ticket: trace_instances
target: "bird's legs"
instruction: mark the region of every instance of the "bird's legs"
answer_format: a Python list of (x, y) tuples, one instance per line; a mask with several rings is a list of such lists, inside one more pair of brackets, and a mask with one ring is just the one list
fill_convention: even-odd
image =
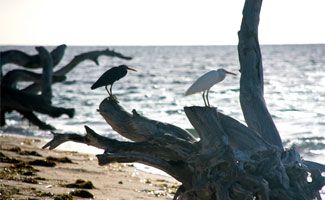
[(118, 102), (118, 101), (115, 95), (113, 95), (112, 90), (112, 88), (113, 84), (110, 85), (110, 90), (108, 91), (107, 87), (105, 87), (107, 91), (109, 94), (109, 98), (114, 100), (114, 101)]
[(107, 86), (105, 86), (105, 88), (107, 92), (109, 95), (110, 97), (111, 95), (111, 94), (107, 88)]
[(207, 105), (205, 98), (205, 92), (207, 91), (203, 91), (202, 98), (203, 96), (204, 103), (206, 107)]
[(113, 95), (112, 92), (112, 88), (113, 84), (111, 84), (110, 89), (110, 94)]
[(208, 99), (209, 90), (210, 89), (206, 90), (206, 98), (208, 107), (210, 107), (209, 98)]

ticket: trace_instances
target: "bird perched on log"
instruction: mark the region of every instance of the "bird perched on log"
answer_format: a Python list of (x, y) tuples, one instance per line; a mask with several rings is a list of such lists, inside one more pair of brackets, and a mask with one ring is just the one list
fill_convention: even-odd
[(205, 104), (205, 106), (210, 107), (210, 105), (208, 97), (209, 91), (212, 86), (224, 80), (226, 76), (226, 74), (236, 75), (236, 74), (225, 70), (221, 68), (217, 70), (213, 70), (206, 73), (197, 79), (188, 89), (185, 94), (185, 96), (186, 96), (197, 93), (204, 91), (203, 92), (202, 96)]
[[(100, 77), (91, 87), (92, 91), (93, 90), (100, 87), (105, 86), (106, 91), (108, 92), (109, 96), (112, 96), (112, 87), (114, 83), (115, 82), (123, 77), (127, 74), (127, 70), (137, 71), (135, 69), (131, 68), (126, 65), (120, 65), (116, 67), (113, 67), (105, 72)], [(110, 85), (110, 90), (107, 89), (107, 86)]]

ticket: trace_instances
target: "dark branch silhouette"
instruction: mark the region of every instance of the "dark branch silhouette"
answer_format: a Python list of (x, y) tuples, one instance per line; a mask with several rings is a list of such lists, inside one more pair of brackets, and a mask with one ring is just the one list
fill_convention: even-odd
[[(284, 149), (280, 136), (267, 109), (263, 95), (263, 70), (261, 54), (258, 41), (258, 25), (262, 0), (246, 0), (243, 12), (243, 18), (239, 37), (238, 54), (239, 52), (241, 78), (240, 85), (240, 102), (247, 126), (230, 117), (223, 114), (215, 108), (193, 106), (184, 108), (187, 117), (200, 137), (198, 141), (189, 133), (176, 126), (149, 119), (140, 115), (134, 110), (129, 114), (112, 96), (102, 101), (98, 110), (105, 120), (116, 132), (133, 142), (123, 142), (101, 136), (89, 127), (85, 126), (87, 135), (53, 133), (53, 139), (43, 147), (53, 149), (67, 141), (73, 141), (94, 146), (106, 150), (103, 154), (97, 156), (100, 166), (114, 162), (140, 162), (160, 169), (166, 172), (182, 183), (175, 195), (174, 200), (255, 200), (304, 200), (321, 199), (319, 191), (325, 184), (324, 178), (321, 174), (325, 172), (325, 165), (301, 159), (300, 155), (294, 148)], [(310, 173), (312, 180), (307, 180)]]
[[(116, 57), (129, 60), (131, 58), (109, 49), (101, 51), (94, 51), (83, 53), (74, 57), (68, 64), (55, 71), (52, 70), (60, 61), (63, 57), (67, 45), (61, 45), (57, 47), (50, 53), (43, 47), (35, 47), (39, 54), (35, 55), (30, 55), (18, 50), (12, 50), (1, 52), (0, 67), (2, 70), (2, 66), (6, 64), (14, 64), (19, 65), (25, 68), (42, 68), (43, 70), (41, 74), (21, 69), (9, 70), (1, 79), (1, 86), (0, 90), (1, 96), (0, 125), (5, 126), (5, 113), (15, 110), (32, 123), (42, 129), (49, 129), (53, 131), (54, 127), (43, 122), (36, 116), (34, 112), (46, 114), (52, 117), (59, 117), (64, 114), (68, 115), (71, 119), (74, 115), (74, 108), (64, 108), (55, 106), (51, 104), (52, 94), (52, 83), (61, 82), (67, 78), (64, 76), (80, 63), (86, 60), (93, 60), (97, 65), (99, 56), (103, 56)], [(28, 81), (32, 83), (25, 88), (21, 89), (16, 88), (19, 81)]]
[[(30, 55), (22, 51), (18, 50), (7, 50), (9, 51), (4, 51), (0, 53), (0, 67), (6, 64), (14, 64), (27, 68), (41, 68), (41, 60), (39, 54), (34, 55)], [(53, 62), (53, 66), (55, 66), (60, 62), (64, 55), (67, 46), (65, 44), (61, 45), (60, 45), (51, 51), (51, 55)]]

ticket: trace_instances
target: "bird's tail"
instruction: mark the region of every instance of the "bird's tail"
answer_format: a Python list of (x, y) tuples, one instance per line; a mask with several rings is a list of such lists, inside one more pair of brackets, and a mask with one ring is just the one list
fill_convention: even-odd
[(93, 90), (99, 87), (96, 81), (91, 87), (92, 91)]
[(187, 96), (192, 94), (194, 93), (190, 93), (192, 92), (188, 89), (185, 93), (184, 96)]

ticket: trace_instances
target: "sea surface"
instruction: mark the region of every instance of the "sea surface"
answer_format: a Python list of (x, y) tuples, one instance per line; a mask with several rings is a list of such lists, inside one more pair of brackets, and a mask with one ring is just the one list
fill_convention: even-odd
[[(196, 78), (208, 71), (223, 68), (239, 74), (235, 77), (227, 76), (225, 80), (212, 88), (209, 96), (211, 104), (226, 114), (244, 123), (239, 101), (239, 82), (240, 78), (237, 46), (115, 46), (110, 48), (134, 58), (129, 61), (104, 56), (100, 57), (98, 66), (91, 61), (84, 61), (67, 74), (67, 81), (53, 85), (53, 105), (63, 107), (75, 108), (76, 112), (74, 118), (70, 119), (66, 116), (53, 118), (37, 113), (38, 117), (57, 128), (59, 132), (71, 132), (85, 134), (84, 125), (91, 126), (97, 133), (124, 141), (105, 121), (97, 111), (100, 102), (108, 95), (103, 87), (95, 90), (90, 89), (91, 85), (96, 81), (103, 72), (116, 65), (126, 64), (134, 67), (138, 72), (130, 71), (125, 77), (114, 84), (113, 91), (124, 108), (129, 111), (136, 109), (138, 113), (150, 118), (173, 124), (185, 129), (193, 129), (186, 117), (183, 108), (184, 106), (199, 105), (204, 106), (201, 94), (197, 94), (185, 97), (184, 93)], [(276, 45), (274, 46), (261, 46), (264, 68), (265, 92), (264, 96), (269, 110), (281, 135), (286, 148), (295, 145), (304, 157), (318, 162), (325, 163), (325, 45)], [(51, 132), (40, 130), (36, 127), (31, 125), (18, 114), (14, 112), (6, 115), (8, 125), (0, 129), (0, 134), (17, 133), (23, 135), (51, 138)], [(108, 47), (96, 46), (69, 46), (63, 59), (56, 68), (59, 68), (70, 62), (73, 57), (81, 53), (94, 50), (102, 50)], [(18, 49), (34, 55), (37, 51), (31, 46), (0, 46), (0, 50)], [(4, 65), (4, 72), (20, 67), (12, 65)], [(28, 83), (21, 83), (19, 87), (23, 87)], [(50, 50), (54, 47), (46, 47)]]

